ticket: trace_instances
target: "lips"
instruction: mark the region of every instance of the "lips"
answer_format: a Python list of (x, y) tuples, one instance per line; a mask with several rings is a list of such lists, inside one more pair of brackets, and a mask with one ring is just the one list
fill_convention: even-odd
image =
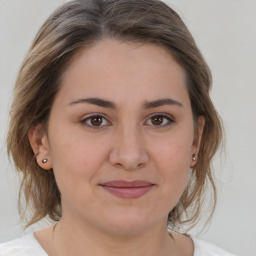
[(153, 188), (154, 184), (151, 183), (146, 181), (139, 180), (128, 182), (130, 181), (116, 180), (115, 181), (105, 182), (107, 183), (100, 184), (106, 191), (118, 197), (123, 198), (137, 198), (142, 196), (148, 192)]

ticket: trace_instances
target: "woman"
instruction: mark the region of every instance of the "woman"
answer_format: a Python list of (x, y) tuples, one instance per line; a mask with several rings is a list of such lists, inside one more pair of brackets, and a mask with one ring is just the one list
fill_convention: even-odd
[[(209, 96), (211, 81), (210, 71), (187, 28), (176, 13), (165, 4), (157, 0), (76, 0), (68, 2), (55, 11), (41, 27), (21, 67), (15, 87), (8, 137), (8, 148), (17, 168), (23, 175), (21, 187), (26, 199), (25, 210), (30, 209), (32, 213), (26, 227), (46, 217), (56, 222), (54, 225), (0, 246), (0, 255), (130, 255), (182, 255), (186, 256), (215, 255), (232, 255), (223, 250), (188, 236), (175, 232), (184, 223), (196, 224), (200, 217), (200, 210), (206, 188), (211, 187), (214, 195), (212, 210), (215, 206), (216, 194), (210, 163), (221, 141), (221, 123)], [(23, 220), (27, 213), (21, 209)]]

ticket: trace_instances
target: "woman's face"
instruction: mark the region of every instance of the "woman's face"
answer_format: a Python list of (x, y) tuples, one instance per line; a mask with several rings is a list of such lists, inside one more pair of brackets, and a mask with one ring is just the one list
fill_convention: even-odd
[[(199, 137), (195, 138), (194, 126), (189, 96), (185, 84), (185, 75), (184, 71), (164, 48), (153, 44), (126, 43), (114, 40), (106, 39), (89, 48), (84, 48), (77, 53), (64, 75), (60, 89), (53, 103), (49, 119), (48, 133), (41, 136), (41, 144), (39, 148), (38, 162), (44, 168), (53, 168), (57, 183), (62, 196), (63, 220), (68, 219), (81, 222), (89, 228), (95, 228), (109, 232), (121, 234), (129, 234), (139, 232), (158, 225), (166, 225), (168, 214), (178, 202), (186, 185), (190, 166), (195, 164), (192, 159), (192, 154), (197, 152), (204, 122), (203, 118), (198, 118)], [(48, 158), (47, 164), (40, 163), (42, 158)]]

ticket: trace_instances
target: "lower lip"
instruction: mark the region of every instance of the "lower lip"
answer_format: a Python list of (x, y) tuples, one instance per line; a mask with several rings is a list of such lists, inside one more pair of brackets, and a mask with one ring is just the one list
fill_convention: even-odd
[(130, 188), (124, 187), (120, 187), (102, 186), (102, 187), (109, 192), (114, 195), (121, 198), (128, 198), (126, 199), (133, 198), (138, 198), (142, 196), (148, 192), (153, 188), (153, 185), (148, 185), (150, 186), (138, 187), (128, 187)]

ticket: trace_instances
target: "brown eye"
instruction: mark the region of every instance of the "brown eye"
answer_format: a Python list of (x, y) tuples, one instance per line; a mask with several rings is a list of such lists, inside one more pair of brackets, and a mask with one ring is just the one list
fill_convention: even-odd
[(163, 122), (163, 116), (155, 116), (151, 118), (151, 121), (153, 125), (157, 125), (157, 126), (162, 124)]
[(104, 116), (100, 115), (93, 115), (89, 116), (82, 120), (81, 121), (82, 124), (90, 128), (96, 129), (99, 128), (111, 125), (111, 124)]
[(167, 114), (155, 114), (157, 115), (153, 115), (147, 120), (146, 120), (145, 124), (151, 126), (159, 128), (166, 127), (172, 124), (173, 122), (174, 124), (174, 121), (172, 117), (173, 116), (171, 116)]
[(90, 118), (90, 121), (93, 126), (100, 126), (102, 124), (103, 120), (102, 116), (94, 116)]

